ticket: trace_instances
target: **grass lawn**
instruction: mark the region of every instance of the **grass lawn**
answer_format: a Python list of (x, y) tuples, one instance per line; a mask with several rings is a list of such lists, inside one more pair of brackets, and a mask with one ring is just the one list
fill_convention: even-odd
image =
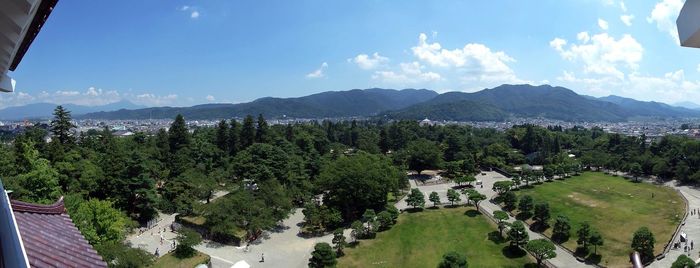
[[(620, 177), (615, 177), (598, 172), (586, 172), (581, 175), (551, 182), (545, 182), (532, 188), (516, 191), (518, 196), (526, 194), (531, 195), (536, 202), (545, 201), (549, 203), (552, 217), (550, 221), (550, 227), (557, 215), (565, 215), (570, 218), (572, 227), (570, 239), (562, 245), (574, 251), (577, 246), (575, 233), (580, 223), (587, 221), (591, 224), (592, 228), (599, 231), (604, 240), (604, 245), (598, 248), (598, 254), (603, 255), (600, 264), (611, 267), (629, 267), (628, 255), (631, 251), (630, 247), (633, 234), (639, 227), (646, 226), (652, 231), (656, 239), (655, 248), (655, 254), (661, 253), (685, 212), (685, 204), (679, 193), (669, 187), (659, 186), (648, 183), (635, 183)], [(551, 238), (551, 227), (544, 233)], [(599, 258), (590, 259), (596, 263)], [(654, 198), (650, 197), (654, 192)]]
[(158, 259), (156, 261), (152, 266), (154, 268), (192, 268), (199, 264), (207, 263), (210, 257), (207, 255), (197, 251), (197, 255), (187, 259), (181, 259), (183, 260), (177, 258), (171, 253), (164, 255)]
[(405, 213), (400, 216), (396, 225), (389, 230), (379, 233), (375, 239), (369, 240), (363, 240), (354, 248), (349, 248), (345, 250), (346, 255), (339, 259), (338, 267), (436, 267), (441, 260), (443, 254), (453, 250), (466, 255), (470, 267), (512, 267), (535, 266), (530, 264), (533, 260), (523, 252), (515, 256), (508, 257), (504, 255), (504, 249), (509, 243), (497, 240), (498, 231), (495, 225), (484, 216), (479, 214), (471, 208), (460, 207), (458, 208), (444, 208), (435, 210), (429, 209), (415, 213)]

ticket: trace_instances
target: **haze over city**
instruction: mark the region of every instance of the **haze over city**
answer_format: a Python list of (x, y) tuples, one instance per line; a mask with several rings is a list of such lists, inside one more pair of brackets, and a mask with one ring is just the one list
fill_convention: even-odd
[(359, 88), (425, 88), (439, 92), (456, 91), (471, 92), (504, 84), (548, 84), (570, 88), (580, 94), (596, 96), (616, 95), (671, 104), (700, 99), (700, 52), (680, 47), (674, 23), (683, 0), (642, 1), (592, 0), (552, 1), (534, 4), (524, 1), (509, 2), (477, 1), (354, 1), (350, 2), (302, 1), (281, 1), (264, 3), (240, 1), (123, 1), (116, 3), (61, 1), (13, 76), (18, 81), (16, 93), (0, 95), (0, 108), (39, 102), (102, 105), (123, 100), (146, 106), (187, 106), (203, 103), (234, 103), (250, 101), (262, 97), (297, 97), (325, 91)]

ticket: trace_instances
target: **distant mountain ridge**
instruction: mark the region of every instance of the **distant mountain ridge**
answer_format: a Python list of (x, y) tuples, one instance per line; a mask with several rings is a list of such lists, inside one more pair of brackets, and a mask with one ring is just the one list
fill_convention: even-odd
[(158, 107), (134, 110), (122, 110), (110, 112), (100, 112), (86, 114), (80, 118), (111, 119), (137, 119), (160, 118), (172, 118), (179, 114), (194, 120), (239, 117), (261, 114), (270, 118), (290, 117), (295, 118), (318, 118), (364, 116), (372, 116), (384, 111), (400, 109), (435, 98), (439, 93), (424, 89), (406, 89), (400, 90), (373, 88), (364, 90), (356, 89), (345, 91), (329, 91), (296, 98), (283, 98), (265, 97), (247, 103), (233, 104), (207, 104), (188, 107)]
[[(34, 103), (20, 106), (8, 107), (0, 110), (0, 120), (11, 120), (34, 119), (51, 118), (54, 110), (59, 104), (49, 103)], [(117, 102), (98, 106), (89, 106), (73, 104), (61, 104), (75, 116), (93, 112), (106, 111), (113, 111), (121, 109), (139, 109), (144, 108), (147, 106), (137, 105), (128, 101), (125, 100)]]
[(441, 94), (425, 89), (409, 89), (399, 90), (374, 88), (362, 90), (332, 91), (294, 98), (281, 98), (265, 97), (247, 103), (231, 104), (206, 104), (189, 107), (157, 107), (133, 110), (123, 109), (118, 111), (89, 113), (77, 118), (112, 119), (126, 119), (173, 118), (178, 114), (183, 114), (186, 118), (195, 120), (228, 118), (262, 114), (269, 118), (308, 118), (313, 119), (347, 117), (380, 117), (388, 119), (403, 119), (418, 120), (426, 118), (434, 120), (461, 121), (502, 121), (511, 117), (532, 118), (544, 118), (575, 122), (590, 121), (623, 121), (640, 117), (677, 118), (700, 117), (700, 111), (654, 102), (647, 102), (616, 96), (597, 98), (578, 94), (568, 88), (545, 85), (506, 85), (471, 93), (459, 92), (449, 92)]

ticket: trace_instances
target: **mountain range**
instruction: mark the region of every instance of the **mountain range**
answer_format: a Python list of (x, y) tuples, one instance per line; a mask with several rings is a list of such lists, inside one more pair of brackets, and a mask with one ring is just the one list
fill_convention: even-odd
[[(639, 118), (683, 118), (700, 117), (700, 111), (656, 102), (646, 102), (612, 95), (599, 98), (577, 94), (568, 88), (545, 85), (538, 86), (526, 85), (503, 85), (471, 93), (459, 92), (449, 92), (441, 94), (425, 89), (406, 89), (400, 90), (373, 88), (364, 90), (356, 89), (345, 91), (331, 91), (295, 98), (281, 98), (265, 97), (247, 103), (229, 104), (206, 104), (187, 107), (159, 107), (143, 108), (125, 107), (129, 103), (121, 103), (117, 110), (110, 110), (106, 107), (89, 107), (93, 111), (89, 111), (84, 107), (67, 107), (77, 118), (88, 119), (149, 119), (174, 118), (178, 113), (193, 120), (230, 118), (261, 114), (268, 118), (307, 118), (370, 117), (390, 119), (403, 119), (418, 120), (426, 118), (433, 120), (464, 121), (502, 121), (512, 117), (531, 118), (544, 118), (575, 122), (590, 121), (623, 121)], [(24, 106), (23, 111), (31, 110), (43, 116), (50, 115), (54, 105), (36, 103), (36, 107)], [(20, 107), (13, 107), (0, 111), (0, 118), (11, 118), (19, 113)]]
[[(11, 120), (34, 119), (43, 119), (52, 117), (53, 112), (57, 105), (52, 103), (34, 103), (21, 106), (17, 106), (0, 109), (0, 120)], [(141, 109), (147, 106), (137, 105), (128, 101), (124, 100), (117, 102), (99, 106), (88, 106), (73, 104), (63, 104), (63, 106), (71, 112), (73, 116), (76, 116), (88, 113), (103, 111), (113, 111), (121, 109)]]

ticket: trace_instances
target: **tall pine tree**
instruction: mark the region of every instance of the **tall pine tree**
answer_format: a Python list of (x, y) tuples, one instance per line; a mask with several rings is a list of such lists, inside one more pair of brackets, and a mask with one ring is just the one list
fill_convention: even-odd
[(255, 141), (259, 143), (264, 143), (268, 141), (268, 137), (269, 129), (268, 125), (262, 114), (259, 114), (258, 118), (257, 119), (257, 127), (256, 132)]
[(240, 138), (240, 134), (241, 128), (239, 123), (234, 119), (233, 118), (230, 122), (229, 136), (228, 140), (229, 144), (228, 147), (230, 155), (233, 156), (238, 152), (241, 146)]
[(50, 124), (50, 129), (54, 137), (59, 143), (63, 145), (68, 145), (76, 143), (70, 130), (76, 126), (71, 122), (71, 118), (70, 111), (63, 108), (64, 107), (60, 105), (55, 108), (53, 115), (54, 117)]
[(184, 117), (180, 114), (178, 114), (175, 119), (170, 128), (168, 132), (169, 136), (169, 143), (171, 152), (175, 152), (189, 144), (189, 135), (187, 127), (185, 121)]
[(216, 134), (216, 141), (215, 141), (218, 148), (225, 152), (229, 152), (229, 127), (226, 121), (225, 120), (221, 120), (218, 125), (217, 127)]
[(254, 124), (254, 120), (252, 116), (250, 115), (249, 115), (244, 118), (243, 124), (240, 135), (240, 141), (241, 145), (239, 149), (242, 150), (253, 144), (255, 141), (256, 132)]

